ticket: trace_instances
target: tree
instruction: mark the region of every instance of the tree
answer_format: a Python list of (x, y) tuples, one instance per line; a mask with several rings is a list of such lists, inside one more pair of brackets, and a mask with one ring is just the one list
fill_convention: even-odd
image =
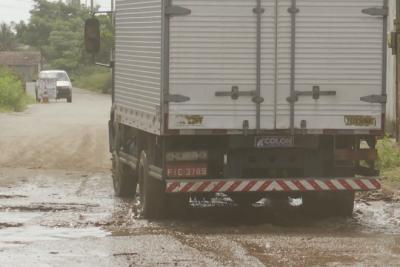
[(17, 44), (16, 37), (13, 31), (12, 30), (11, 26), (4, 23), (3, 22), (0, 26), (0, 51), (7, 51), (14, 50), (17, 48)]
[[(34, 0), (34, 7), (31, 11), (31, 17), (28, 24), (21, 22), (15, 25), (18, 39), (21, 42), (39, 49), (46, 60), (54, 68), (61, 68), (70, 71), (75, 71), (90, 62), (90, 58), (84, 50), (83, 38), (84, 30), (84, 21), (91, 16), (89, 9), (82, 5), (72, 4), (66, 4), (60, 1), (56, 2), (51, 2), (47, 0)], [(102, 26), (102, 49), (98, 57), (98, 61), (108, 62), (113, 43), (113, 32), (111, 20), (108, 16), (99, 16)]]

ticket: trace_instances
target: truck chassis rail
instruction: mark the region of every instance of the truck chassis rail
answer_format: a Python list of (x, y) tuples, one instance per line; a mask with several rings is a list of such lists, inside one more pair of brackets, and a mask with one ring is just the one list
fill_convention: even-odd
[(166, 180), (166, 193), (236, 193), (259, 192), (306, 192), (337, 191), (365, 191), (378, 190), (382, 187), (379, 181), (380, 177), (357, 178), (351, 177), (353, 178), (299, 178), (291, 179), (287, 178), (283, 179), (225, 179), (181, 180)]

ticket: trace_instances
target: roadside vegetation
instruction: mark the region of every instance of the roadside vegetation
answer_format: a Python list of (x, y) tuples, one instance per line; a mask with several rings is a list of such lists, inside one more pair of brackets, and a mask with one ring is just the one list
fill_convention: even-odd
[(25, 93), (21, 82), (16, 75), (15, 75), (9, 70), (4, 68), (0, 68), (0, 112), (22, 111), (26, 108), (28, 104), (34, 101)]
[(94, 67), (94, 61), (107, 64), (109, 61), (114, 39), (112, 19), (109, 15), (98, 15), (101, 27), (101, 49), (95, 60), (92, 56), (86, 53), (84, 46), (84, 24), (86, 19), (92, 16), (90, 10), (84, 5), (78, 3), (84, 1), (62, 1), (40, 0), (32, 0), (33, 4), (33, 8), (30, 12), (31, 16), (28, 22), (23, 21), (6, 24), (0, 24), (0, 50), (5, 51), (23, 49), (34, 49), (40, 51), (43, 57), (44, 64), (43, 69), (61, 69), (67, 71), (77, 82), (75, 85), (84, 89), (88, 89), (101, 92), (107, 92), (111, 86), (111, 77), (107, 69)]
[(112, 85), (112, 79), (111, 70), (104, 68), (85, 68), (82, 72), (73, 83), (74, 87), (82, 88), (93, 91), (98, 92), (105, 93), (110, 93)]
[(394, 139), (387, 137), (386, 136), (383, 140), (379, 141), (377, 147), (379, 156), (379, 160), (378, 165), (381, 170), (383, 175), (391, 182), (400, 183), (400, 146), (396, 143)]

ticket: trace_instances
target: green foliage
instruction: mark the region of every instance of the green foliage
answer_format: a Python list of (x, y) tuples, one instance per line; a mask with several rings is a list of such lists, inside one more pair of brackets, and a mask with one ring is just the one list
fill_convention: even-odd
[(100, 22), (101, 28), (100, 26), (101, 36), (101, 48), (99, 54), (95, 56), (97, 60), (104, 63), (108, 63), (110, 61), (110, 57), (111, 51), (114, 45), (114, 33), (113, 29), (114, 27), (112, 24), (112, 20), (110, 16), (98, 16), (98, 18)]
[(22, 82), (10, 71), (4, 68), (0, 68), (0, 112), (11, 111), (23, 111), (31, 101), (31, 100), (25, 93), (22, 86)]
[(112, 85), (112, 76), (110, 70), (104, 68), (94, 67), (86, 67), (82, 72), (77, 78), (74, 83), (74, 86), (80, 88), (103, 93), (109, 93)]
[(17, 42), (16, 37), (12, 30), (11, 26), (8, 25), (4, 23), (3, 22), (0, 26), (0, 51), (6, 51), (15, 50), (17, 46)]
[(394, 186), (399, 187), (400, 185), (400, 167), (398, 168), (397, 168), (386, 170), (382, 172), (382, 176), (386, 178), (387, 180), (391, 182), (391, 186)]
[(379, 162), (378, 162), (380, 169), (384, 170), (391, 169), (398, 167), (400, 167), (400, 149), (397, 143), (392, 139), (388, 137), (385, 137), (385, 138), (378, 142), (377, 146), (379, 157)]
[[(35, 47), (40, 50), (51, 68), (58, 69), (63, 69), (71, 73), (77, 72), (85, 66), (92, 64), (92, 57), (85, 52), (84, 47), (84, 21), (91, 16), (90, 11), (84, 5), (66, 4), (61, 1), (56, 2), (45, 0), (34, 0), (34, 7), (31, 11), (31, 17), (29, 23), (20, 22), (14, 26), (17, 38), (19, 42)], [(113, 44), (113, 30), (111, 18), (106, 15), (98, 16), (101, 23), (102, 48), (99, 54), (96, 58), (97, 61), (109, 63), (110, 54)]]
[(392, 138), (386, 137), (378, 142), (377, 146), (379, 158), (378, 165), (384, 176), (391, 181), (396, 183), (400, 182), (400, 148), (398, 144)]

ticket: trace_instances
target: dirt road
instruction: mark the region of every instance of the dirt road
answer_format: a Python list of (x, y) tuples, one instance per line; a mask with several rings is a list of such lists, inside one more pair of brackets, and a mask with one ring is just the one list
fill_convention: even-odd
[(362, 198), (357, 201), (354, 217), (350, 219), (304, 217), (301, 209), (273, 210), (266, 205), (257, 208), (245, 209), (233, 207), (231, 202), (224, 198), (215, 199), (213, 203), (199, 203), (183, 218), (158, 222), (150, 222), (137, 217), (131, 200), (114, 199), (109, 169), (110, 165), (107, 149), (107, 131), (106, 127), (110, 102), (107, 96), (76, 90), (73, 104), (57, 103), (35, 105), (25, 112), (18, 114), (0, 114), (0, 266), (256, 266), (340, 266), (347, 265), (370, 266), (400, 266), (400, 203), (389, 199), (373, 201)]

